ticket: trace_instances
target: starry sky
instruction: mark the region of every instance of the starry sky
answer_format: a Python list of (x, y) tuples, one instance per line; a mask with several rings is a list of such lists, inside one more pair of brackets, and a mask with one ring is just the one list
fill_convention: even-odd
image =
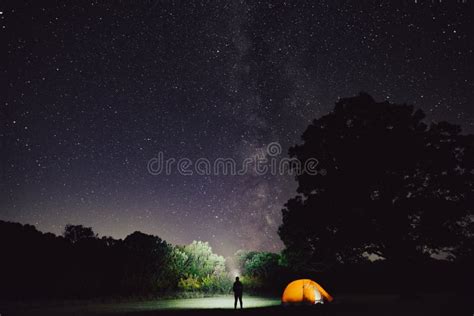
[(258, 154), (271, 142), (279, 142), (285, 154), (290, 146), (300, 142), (300, 136), (311, 120), (329, 112), (338, 98), (355, 95), (364, 90), (379, 100), (412, 104), (423, 109), (431, 121), (447, 120), (462, 125), (465, 132), (474, 132), (473, 90), (473, 1), (267, 1), (175, 1), (155, 0), (133, 1), (7, 1), (0, 3), (0, 31), (2, 35), (0, 127), (1, 146), (0, 219), (32, 224), (42, 231), (59, 234), (67, 223), (91, 225), (98, 234), (122, 238), (137, 230), (159, 236), (174, 244), (185, 244), (195, 240), (207, 240), (218, 254), (229, 255), (239, 249), (279, 251), (283, 246), (277, 234), (283, 204), (297, 191), (292, 175), (257, 175), (251, 172), (244, 175), (150, 175), (146, 164), (160, 152), (166, 157), (197, 159), (227, 157), (240, 161)]

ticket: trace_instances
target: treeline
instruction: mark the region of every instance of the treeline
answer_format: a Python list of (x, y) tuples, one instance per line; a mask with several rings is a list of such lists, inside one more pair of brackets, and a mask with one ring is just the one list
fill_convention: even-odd
[(221, 256), (214, 254), (208, 243), (197, 241), (185, 246), (174, 246), (156, 236), (135, 232), (121, 240), (105, 237), (99, 238), (90, 228), (79, 225), (67, 225), (62, 236), (39, 232), (34, 226), (0, 221), (0, 297), (8, 299), (25, 298), (82, 298), (116, 296), (142, 296), (161, 295), (175, 291), (195, 291), (211, 293), (229, 292), (232, 281), (225, 268), (225, 259)]
[(408, 274), (396, 261), (384, 260), (371, 261), (367, 260), (326, 266), (316, 259), (306, 258), (304, 252), (298, 258), (276, 253), (248, 251), (238, 251), (233, 257), (225, 259), (214, 253), (208, 243), (199, 241), (183, 246), (174, 246), (156, 236), (135, 232), (121, 240), (105, 237), (99, 238), (92, 229), (78, 225), (67, 225), (62, 236), (39, 232), (34, 226), (0, 221), (0, 299), (11, 299), (134, 297), (148, 298), (185, 293), (212, 294), (229, 293), (235, 276), (240, 275), (246, 293), (281, 295), (284, 288), (292, 279), (311, 278), (322, 284), (330, 293), (336, 296), (341, 293), (403, 293), (407, 288), (412, 292), (438, 292), (443, 291), (472, 292), (471, 281), (474, 277), (471, 260), (440, 260), (428, 259), (413, 263)]
[[(355, 293), (363, 294), (368, 293), (374, 293), (378, 294), (385, 293), (407, 295), (415, 295), (419, 293), (435, 293), (446, 292), (464, 294), (473, 292), (472, 283), (474, 279), (473, 258), (466, 260), (440, 260), (429, 258), (415, 262), (411, 262), (409, 271), (405, 270), (405, 266), (394, 260), (378, 260), (372, 261), (368, 259), (347, 263), (340, 263), (332, 265), (326, 265), (315, 259), (310, 264), (302, 266), (295, 263), (296, 257), (289, 260), (284, 251), (280, 254), (274, 253), (238, 251), (235, 255), (237, 266), (244, 277), (243, 282), (247, 292), (264, 293), (280, 295), (287, 284), (294, 279), (307, 278), (315, 280), (336, 297), (340, 294)], [(306, 258), (301, 254), (300, 262), (304, 262)]]

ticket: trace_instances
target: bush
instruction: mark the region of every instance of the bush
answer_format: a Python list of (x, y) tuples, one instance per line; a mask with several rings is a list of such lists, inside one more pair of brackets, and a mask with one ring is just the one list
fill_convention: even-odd
[(198, 277), (193, 276), (189, 276), (185, 278), (180, 278), (179, 282), (178, 283), (178, 288), (181, 290), (191, 292), (197, 291), (201, 289), (201, 283)]
[(221, 275), (209, 275), (205, 277), (202, 279), (203, 289), (205, 292), (212, 293), (226, 293), (230, 292), (232, 285), (232, 281), (230, 277), (224, 274), (219, 274)]
[(183, 291), (190, 292), (201, 292), (210, 294), (221, 293), (228, 293), (231, 289), (232, 285), (232, 281), (230, 277), (225, 274), (213, 275), (207, 275), (201, 278), (196, 276), (190, 276), (181, 278), (178, 283), (178, 288)]

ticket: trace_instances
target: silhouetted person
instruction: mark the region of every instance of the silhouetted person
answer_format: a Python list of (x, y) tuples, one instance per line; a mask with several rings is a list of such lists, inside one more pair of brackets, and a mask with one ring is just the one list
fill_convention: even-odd
[(234, 299), (235, 297), (234, 305), (234, 309), (238, 308), (237, 307), (237, 302), (239, 299), (240, 304), (240, 308), (243, 308), (242, 300), (243, 290), (243, 286), (239, 279), (239, 277), (236, 277), (236, 280), (233, 285)]

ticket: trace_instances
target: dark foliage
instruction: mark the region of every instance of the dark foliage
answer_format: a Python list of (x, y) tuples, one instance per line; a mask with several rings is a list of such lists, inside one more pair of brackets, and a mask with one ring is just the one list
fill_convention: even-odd
[(0, 270), (0, 297), (13, 299), (24, 298), (55, 298), (59, 297), (78, 298), (113, 296), (131, 296), (159, 294), (177, 287), (178, 279), (182, 276), (182, 272), (175, 269), (176, 262), (173, 247), (158, 237), (137, 232), (130, 235), (123, 240), (118, 240), (108, 237), (98, 238), (91, 228), (81, 226), (67, 225), (63, 236), (58, 236), (48, 233), (44, 234), (36, 230), (34, 226), (0, 221), (0, 247), (1, 251)]

